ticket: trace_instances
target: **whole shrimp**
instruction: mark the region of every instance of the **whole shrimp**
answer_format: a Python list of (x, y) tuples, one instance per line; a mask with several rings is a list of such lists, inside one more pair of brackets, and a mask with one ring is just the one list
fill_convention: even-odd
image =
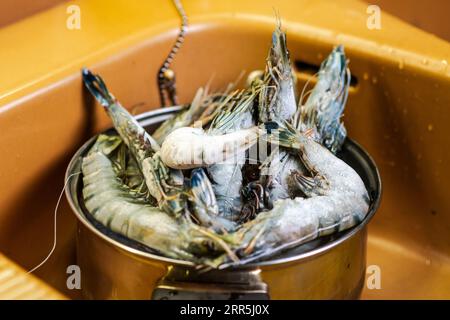
[[(231, 158), (221, 163), (217, 163), (207, 167), (206, 169), (212, 180), (213, 189), (216, 196), (219, 208), (219, 215), (233, 221), (238, 217), (242, 206), (241, 191), (243, 179), (242, 169), (246, 161), (246, 152), (242, 151)], [(251, 85), (235, 103), (221, 112), (214, 120), (208, 131), (212, 134), (224, 134), (238, 130), (250, 128), (254, 125), (253, 113), (254, 107), (258, 93), (263, 88), (264, 84), (258, 80), (251, 84)]]
[[(195, 263), (216, 266), (218, 262), (222, 261), (227, 251), (231, 259), (237, 261), (235, 255), (229, 250), (227, 245), (224, 241), (207, 229), (194, 224), (186, 216), (174, 217), (169, 215), (157, 207), (150, 205), (145, 197), (135, 192), (118, 177), (119, 168), (115, 164), (121, 156), (114, 156), (115, 147), (123, 141), (117, 136), (100, 135), (96, 142), (82, 162), (83, 184), (83, 195), (86, 207), (96, 220), (113, 231), (134, 240), (171, 258), (187, 260)], [(110, 142), (116, 142), (113, 146)]]
[[(369, 195), (361, 178), (351, 167), (337, 157), (326, 148), (309, 137), (298, 131), (287, 123), (283, 127), (274, 122), (264, 125), (269, 132), (267, 139), (273, 143), (277, 143), (284, 147), (295, 150), (307, 169), (309, 175), (298, 173), (295, 177), (298, 186), (308, 198), (280, 199), (275, 201), (271, 210), (259, 213), (255, 219), (244, 224), (234, 235), (243, 241), (239, 247), (242, 255), (247, 256), (247, 261), (272, 254), (281, 250), (313, 239), (320, 236), (347, 229), (362, 221), (368, 212), (369, 204)], [(272, 130), (276, 130), (276, 136)]]
[[(286, 35), (281, 29), (281, 25), (279, 23), (272, 35), (272, 42), (266, 62), (265, 73), (261, 76), (267, 83), (266, 89), (261, 91), (259, 99), (262, 103), (259, 104), (259, 122), (263, 123), (270, 120), (281, 121), (290, 119), (297, 109), (294, 72), (292, 68), (287, 48)], [(259, 157), (261, 162), (259, 179), (251, 182), (243, 188), (243, 194), (246, 201), (242, 214), (244, 219), (251, 218), (260, 210), (266, 207), (270, 208), (272, 206), (271, 202), (281, 198), (295, 197), (299, 194), (291, 188), (290, 175), (291, 170), (299, 170), (303, 167), (301, 163), (297, 158), (292, 156), (284, 149), (280, 149), (276, 146), (271, 146), (273, 149), (270, 155), (266, 159)]]
[(178, 170), (172, 170), (166, 167), (160, 158), (159, 152), (160, 148), (157, 142), (142, 128), (131, 114), (124, 108), (120, 104), (112, 94), (108, 90), (102, 79), (97, 75), (92, 74), (89, 70), (83, 68), (82, 73), (84, 82), (86, 86), (92, 94), (106, 110), (112, 121), (115, 128), (125, 143), (136, 160), (138, 166), (144, 177), (149, 194), (155, 198), (160, 208), (169, 213), (177, 215), (184, 211), (186, 204), (182, 191), (184, 182), (183, 173)]

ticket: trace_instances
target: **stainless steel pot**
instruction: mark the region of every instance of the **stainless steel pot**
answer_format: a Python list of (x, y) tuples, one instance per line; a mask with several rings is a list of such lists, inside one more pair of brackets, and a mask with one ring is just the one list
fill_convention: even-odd
[[(370, 211), (363, 222), (349, 230), (315, 240), (287, 251), (271, 259), (239, 267), (198, 273), (190, 262), (171, 259), (154, 254), (135, 242), (113, 233), (94, 221), (85, 208), (81, 194), (82, 184), (82, 175), (71, 175), (81, 171), (81, 158), (95, 141), (95, 137), (85, 143), (72, 158), (66, 173), (66, 179), (70, 178), (66, 194), (68, 200), (78, 221), (77, 246), (77, 262), (81, 269), (81, 284), (84, 297), (90, 299), (278, 299), (358, 299), (365, 281), (367, 226), (378, 207), (381, 195), (381, 180), (377, 169), (371, 157), (358, 145), (350, 139), (347, 139), (339, 156), (356, 170), (362, 178), (369, 192), (371, 199)], [(148, 112), (137, 117), (138, 121), (151, 132), (162, 122), (173, 115), (180, 107), (171, 107)]]

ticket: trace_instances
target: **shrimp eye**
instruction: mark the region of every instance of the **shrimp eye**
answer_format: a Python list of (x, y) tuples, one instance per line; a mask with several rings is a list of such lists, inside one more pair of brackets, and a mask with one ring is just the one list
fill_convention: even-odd
[(271, 133), (272, 130), (277, 130), (279, 127), (278, 123), (271, 121), (272, 122), (267, 122), (264, 124), (265, 128), (268, 133)]

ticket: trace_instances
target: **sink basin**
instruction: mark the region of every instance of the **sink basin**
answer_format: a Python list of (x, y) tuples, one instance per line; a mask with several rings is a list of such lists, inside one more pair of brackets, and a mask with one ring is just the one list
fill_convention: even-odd
[[(353, 78), (344, 119), (350, 137), (357, 141), (372, 155), (380, 170), (384, 189), (381, 207), (369, 227), (367, 258), (367, 282), (371, 283), (372, 269), (379, 273), (379, 286), (365, 285), (361, 299), (450, 299), (450, 200), (446, 183), (450, 178), (450, 170), (447, 164), (450, 159), (450, 113), (447, 109), (450, 104), (450, 44), (383, 13), (381, 30), (369, 30), (366, 26), (366, 3), (350, 0), (334, 3), (330, 1), (284, 1), (276, 4), (287, 32), (291, 58), (296, 68), (299, 90), (309, 80), (314, 83), (313, 76), (322, 60), (337, 43), (344, 44)], [(159, 104), (156, 82), (156, 74), (175, 37), (178, 22), (175, 10), (167, 0), (156, 12), (150, 3), (74, 0), (82, 11), (81, 30), (65, 29), (66, 3), (0, 29), (0, 42), (9, 44), (0, 53), (1, 68), (0, 83), (0, 148), (2, 152), (0, 178), (0, 252), (25, 270), (30, 270), (45, 258), (53, 246), (55, 207), (64, 184), (64, 172), (73, 153), (90, 137), (111, 125), (106, 115), (82, 87), (80, 68), (86, 66), (101, 74), (116, 97), (134, 114), (150, 110)], [(263, 68), (271, 33), (275, 25), (272, 1), (259, 0), (215, 2), (198, 0), (185, 2), (191, 23), (185, 43), (174, 62), (180, 102), (189, 102), (198, 87), (204, 85), (212, 78), (212, 87), (218, 89), (237, 78), (240, 72)], [(75, 246), (76, 222), (64, 198), (56, 215), (56, 247), (49, 259), (28, 278), (40, 277), (39, 284), (50, 287), (69, 298), (80, 298), (79, 290), (67, 288), (67, 268), (75, 263)], [(6, 284), (0, 279), (0, 298)]]

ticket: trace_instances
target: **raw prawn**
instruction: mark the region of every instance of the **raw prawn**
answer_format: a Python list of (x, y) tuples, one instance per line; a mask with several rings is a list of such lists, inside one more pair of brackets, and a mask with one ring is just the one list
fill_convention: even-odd
[(171, 214), (177, 215), (181, 213), (185, 210), (186, 202), (182, 192), (184, 181), (182, 172), (178, 170), (171, 170), (163, 164), (160, 158), (159, 153), (160, 148), (158, 144), (139, 124), (117, 100), (108, 90), (102, 79), (97, 75), (92, 74), (89, 70), (83, 69), (82, 73), (84, 82), (86, 86), (93, 95), (105, 108), (113, 123), (115, 128), (135, 159), (144, 177), (150, 195), (155, 198), (160, 208)]
[(259, 129), (256, 125), (246, 129), (235, 130), (237, 121), (242, 121), (241, 114), (251, 107), (255, 94), (248, 95), (243, 95), (244, 98), (232, 110), (225, 113), (220, 113), (216, 116), (211, 125), (211, 130), (205, 130), (200, 127), (182, 127), (170, 133), (164, 141), (161, 148), (161, 157), (164, 163), (169, 167), (177, 169), (189, 169), (193, 168), (204, 167), (218, 163), (222, 163), (233, 157), (238, 157), (257, 141)]
[[(309, 177), (299, 172), (295, 177), (298, 186), (308, 198), (282, 199), (275, 201), (272, 209), (258, 214), (255, 219), (244, 224), (235, 234), (242, 242), (239, 248), (247, 259), (252, 259), (270, 255), (282, 249), (308, 241), (320, 236), (347, 229), (363, 220), (368, 211), (370, 199), (364, 183), (358, 174), (348, 165), (333, 154), (323, 146), (287, 124), (284, 128), (275, 123), (267, 123), (266, 127), (270, 133), (267, 139), (284, 147), (296, 150), (309, 173)], [(278, 135), (274, 135), (273, 130), (276, 130)]]
[[(216, 262), (222, 260), (227, 248), (226, 243), (207, 229), (196, 225), (185, 217), (172, 217), (160, 209), (149, 204), (146, 198), (130, 189), (117, 175), (117, 169), (114, 165), (115, 160), (111, 153), (115, 150), (107, 146), (110, 140), (121, 142), (120, 137), (100, 135), (96, 142), (82, 162), (83, 182), (83, 196), (86, 207), (96, 220), (113, 231), (145, 245), (171, 258), (179, 259), (215, 266)], [(229, 250), (230, 257), (236, 261), (236, 256)]]

